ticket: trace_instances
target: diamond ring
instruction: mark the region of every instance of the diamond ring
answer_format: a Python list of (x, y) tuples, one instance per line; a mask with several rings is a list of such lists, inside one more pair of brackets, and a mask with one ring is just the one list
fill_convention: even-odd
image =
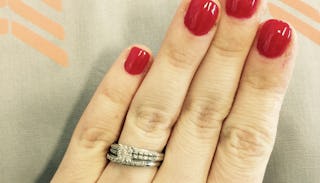
[(148, 167), (155, 167), (160, 166), (161, 162), (162, 160), (163, 162), (164, 154), (153, 151), (148, 150), (125, 145), (121, 144), (112, 144), (110, 149), (108, 153), (107, 154), (107, 159), (108, 159), (112, 162), (120, 164), (129, 166)]

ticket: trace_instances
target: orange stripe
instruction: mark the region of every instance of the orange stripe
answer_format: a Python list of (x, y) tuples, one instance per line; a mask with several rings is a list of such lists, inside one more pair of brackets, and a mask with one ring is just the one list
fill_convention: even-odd
[(0, 34), (7, 34), (9, 30), (8, 26), (9, 24), (8, 25), (8, 20), (4, 19), (1, 19), (0, 17)]
[(312, 19), (320, 23), (320, 11), (312, 7), (304, 2), (300, 0), (281, 0), (281, 1), (289, 6), (290, 6), (300, 12)]
[(43, 29), (52, 34), (56, 37), (62, 40), (63, 38), (64, 40), (64, 31), (62, 26), (46, 17), (35, 10), (29, 6), (25, 4), (20, 0), (9, 0), (9, 5), (13, 11), (31, 22), (36, 25)]
[(279, 7), (273, 4), (269, 3), (269, 7), (271, 15), (277, 18), (286, 20), (290, 22), (296, 29), (309, 38), (315, 42), (320, 45), (320, 31), (316, 29), (299, 19), (295, 16), (283, 10)]
[(64, 67), (68, 67), (68, 59), (67, 55), (64, 50), (63, 50), (52, 43), (43, 38), (35, 33), (29, 29), (18, 23), (14, 22), (12, 24), (12, 34), (22, 41), (31, 46), (42, 53), (50, 58), (58, 64)]
[(0, 7), (2, 7), (6, 6), (7, 2), (6, 4), (6, 0), (0, 0)]
[(46, 4), (58, 11), (62, 11), (62, 1), (60, 0), (43, 0)]

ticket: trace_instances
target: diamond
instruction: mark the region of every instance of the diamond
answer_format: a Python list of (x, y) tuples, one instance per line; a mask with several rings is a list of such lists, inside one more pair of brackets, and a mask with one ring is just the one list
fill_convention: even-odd
[(132, 160), (132, 156), (133, 150), (131, 148), (125, 147), (124, 148), (123, 146), (119, 148), (118, 151), (117, 157), (118, 157), (120, 161), (127, 162), (131, 162)]

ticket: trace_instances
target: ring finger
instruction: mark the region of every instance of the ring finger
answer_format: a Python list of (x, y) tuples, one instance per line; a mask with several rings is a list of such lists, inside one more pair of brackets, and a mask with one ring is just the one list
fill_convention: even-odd
[[(169, 29), (166, 38), (152, 67), (136, 94), (129, 109), (125, 123), (119, 139), (119, 143), (156, 151), (162, 151), (167, 142), (171, 129), (179, 114), (191, 81), (200, 63), (205, 55), (215, 33), (219, 10), (218, 6), (214, 0), (183, 0)], [(157, 170), (156, 168), (138, 168), (123, 166), (113, 163), (109, 163), (98, 182), (131, 182), (148, 183), (152, 181), (153, 177)]]

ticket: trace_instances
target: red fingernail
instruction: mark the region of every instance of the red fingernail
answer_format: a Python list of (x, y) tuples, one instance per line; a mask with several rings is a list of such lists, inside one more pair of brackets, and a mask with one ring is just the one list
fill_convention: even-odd
[(194, 35), (201, 36), (207, 34), (215, 24), (218, 17), (219, 9), (216, 3), (212, 0), (192, 0), (185, 16), (184, 22), (186, 26)]
[(282, 21), (272, 19), (264, 23), (260, 30), (257, 46), (259, 53), (269, 58), (274, 58), (282, 55), (286, 50), (291, 40), (292, 34), (292, 30), (288, 24)]
[(148, 64), (150, 58), (150, 54), (144, 50), (141, 49), (137, 47), (133, 47), (130, 52), (124, 65), (125, 69), (129, 74), (136, 75), (143, 73), (145, 69)]
[(238, 18), (250, 18), (255, 12), (257, 8), (258, 0), (227, 0), (226, 3), (226, 11), (228, 15)]

